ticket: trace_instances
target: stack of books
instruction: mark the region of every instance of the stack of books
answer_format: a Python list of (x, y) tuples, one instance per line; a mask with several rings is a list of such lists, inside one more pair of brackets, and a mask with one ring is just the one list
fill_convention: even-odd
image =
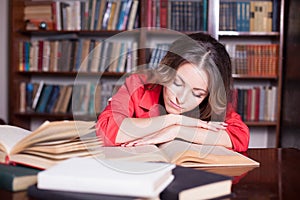
[(17, 127), (6, 125), (0, 126), (0, 172), (0, 189), (15, 191), (28, 190), (29, 195), (39, 199), (56, 198), (54, 199), (64, 198), (97, 199), (101, 198), (112, 199), (134, 199), (138, 198), (157, 199), (167, 199), (175, 197), (182, 199), (200, 198), (204, 199), (230, 195), (231, 191), (231, 177), (192, 168), (197, 167), (228, 167), (237, 166), (246, 168), (259, 166), (259, 163), (241, 154), (220, 146), (199, 145), (176, 139), (159, 146), (155, 145), (147, 145), (131, 147), (104, 147), (95, 133), (95, 122), (81, 121), (55, 121), (53, 122), (46, 122), (34, 131), (30, 131)]

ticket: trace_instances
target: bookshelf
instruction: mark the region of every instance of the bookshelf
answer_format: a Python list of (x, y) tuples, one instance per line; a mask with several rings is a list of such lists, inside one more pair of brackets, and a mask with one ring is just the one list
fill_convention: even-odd
[[(283, 58), (284, 8), (285, 0), (259, 1), (234, 1), (220, 0), (215, 5), (215, 10), (219, 11), (216, 21), (220, 23), (215, 23), (216, 34), (216, 38), (225, 44), (231, 56), (233, 64), (233, 76), (235, 83), (235, 88), (244, 90), (250, 97), (249, 90), (252, 95), (255, 88), (260, 90), (259, 100), (254, 103), (254, 106), (258, 104), (256, 111), (247, 101), (243, 103), (244, 107), (240, 113), (249, 127), (254, 130), (265, 129), (267, 133), (272, 135), (274, 139), (274, 143), (270, 145), (278, 147), (280, 138), (281, 95), (282, 89), (282, 64)], [(262, 89), (266, 91), (271, 87), (276, 90), (271, 96), (270, 101), (265, 100), (262, 107), (262, 97), (266, 96), (271, 94), (262, 94)], [(270, 113), (263, 117), (259, 116), (259, 120), (253, 118), (253, 112), (258, 115), (264, 112)], [(242, 14), (246, 9), (250, 10), (250, 15)], [(255, 12), (255, 7), (263, 11), (259, 13)], [(238, 52), (237, 49), (243, 47), (244, 51)], [(229, 51), (232, 46), (234, 48), (233, 53)], [(249, 115), (252, 108), (252, 119)], [(243, 66), (243, 71), (237, 68)], [(247, 97), (248, 101), (252, 102), (251, 98)], [(258, 15), (266, 17), (256, 18)], [(272, 16), (267, 13), (271, 11)], [(247, 109), (248, 113), (248, 117), (243, 115), (247, 115)], [(247, 20), (245, 24), (245, 17)], [(258, 92), (256, 91), (256, 97)], [(234, 10), (237, 12), (232, 12)]]
[[(225, 44), (231, 54), (236, 70), (233, 76), (235, 83), (235, 88), (249, 89), (255, 87), (259, 88), (272, 86), (277, 88), (275, 96), (276, 102), (271, 110), (275, 110), (273, 118), (266, 120), (259, 120), (255, 118), (251, 120), (245, 120), (249, 127), (264, 128), (275, 133), (276, 146), (278, 146), (279, 136), (282, 73), (283, 30), (284, 0), (266, 0), (265, 2), (276, 2), (277, 8), (273, 7), (276, 16), (273, 20), (267, 22), (268, 29), (271, 23), (271, 29), (261, 30), (250, 27), (250, 20), (237, 18), (237, 12), (228, 9), (238, 9), (242, 12), (247, 2), (250, 10), (252, 1), (248, 0), (193, 0), (189, 1), (183, 0), (165, 0), (155, 1), (151, 0), (129, 1), (132, 8), (135, 4), (134, 10), (135, 16), (129, 12), (124, 19), (130, 21), (127, 26), (121, 26), (117, 16), (126, 6), (121, 3), (126, 1), (107, 1), (113, 4), (110, 11), (104, 9), (107, 5), (98, 0), (74, 1), (76, 5), (85, 5), (86, 10), (85, 17), (99, 16), (102, 9), (103, 17), (95, 18), (93, 26), (88, 20), (80, 23), (76, 22), (71, 25), (66, 25), (69, 20), (62, 21), (57, 18), (57, 7), (56, 1), (37, 1), (23, 0), (11, 0), (10, 5), (10, 37), (9, 42), (10, 46), (9, 71), (9, 123), (27, 128), (32, 127), (32, 121), (82, 118), (80, 119), (95, 119), (95, 113), (78, 115), (74, 116), (72, 111), (65, 113), (38, 113), (34, 111), (26, 111), (26, 105), (20, 113), (20, 102), (22, 98), (26, 100), (26, 94), (19, 93), (21, 83), (39, 82), (43, 80), (53, 85), (78, 82), (92, 80), (100, 86), (122, 79), (123, 75), (133, 69), (126, 69), (134, 62), (139, 66), (158, 61), (167, 48), (167, 44), (172, 42), (178, 35), (200, 31), (207, 32)], [(33, 70), (25, 68), (20, 68), (20, 59), (25, 56), (19, 45), (27, 46), (26, 41), (32, 46), (32, 41), (37, 41), (37, 43), (71, 41), (77, 43), (82, 40), (92, 43), (108, 40), (114, 50), (122, 48), (122, 42), (129, 41), (134, 46), (130, 52), (134, 52), (134, 55), (127, 55), (135, 58), (131, 61), (126, 60), (124, 70), (104, 70), (98, 67), (92, 71), (89, 66), (85, 71), (80, 68), (80, 77), (74, 68), (62, 69), (54, 69), (43, 65)], [(261, 60), (260, 63), (267, 63), (267, 68), (273, 61), (273, 72), (264, 72), (268, 70), (261, 68), (248, 74), (252, 67), (248, 66), (245, 73), (240, 73), (238, 59), (250, 63), (249, 58), (238, 58), (235, 49), (264, 49), (267, 55), (272, 53), (271, 46), (276, 46), (276, 55), (264, 60), (252, 55), (253, 60)], [(49, 24), (49, 20), (45, 18), (47, 29), (41, 29), (35, 19), (28, 23), (24, 23), (24, 8), (31, 4), (55, 5), (56, 12), (52, 10), (56, 15), (53, 14), (54, 25)], [(91, 64), (89, 59), (79, 61), (80, 66), (84, 64)], [(89, 51), (92, 55), (96, 55), (96, 44)], [(68, 19), (68, 13), (65, 9), (59, 13)], [(78, 15), (71, 15), (70, 19), (74, 21), (78, 20)], [(108, 46), (102, 48), (111, 56)], [(68, 62), (75, 64), (75, 59), (69, 59)], [(31, 59), (27, 61), (31, 67), (33, 65)], [(58, 20), (62, 23), (58, 29)], [(120, 54), (112, 59), (117, 60)], [(98, 5), (99, 9), (92, 9)], [(236, 13), (232, 17), (229, 13)], [(249, 25), (240, 25), (247, 22)], [(248, 55), (253, 51), (248, 50)], [(81, 10), (75, 6), (75, 10)], [(114, 86), (108, 86), (112, 90)], [(103, 25), (106, 19), (107, 24)]]

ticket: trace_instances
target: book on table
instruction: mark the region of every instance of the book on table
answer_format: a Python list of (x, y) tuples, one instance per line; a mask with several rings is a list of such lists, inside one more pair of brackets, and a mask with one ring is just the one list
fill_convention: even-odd
[[(82, 176), (82, 172), (73, 177), (69, 174), (67, 175), (71, 180), (66, 181), (65, 175), (66, 174), (61, 172), (61, 177), (56, 177), (54, 181), (56, 181), (51, 183), (53, 175), (53, 172), (51, 175), (51, 180), (48, 173), (48, 177), (42, 177), (45, 184), (49, 184), (43, 187), (47, 189), (38, 188), (36, 184), (29, 187), (27, 192), (30, 197), (41, 199), (73, 199), (87, 200), (102, 199), (108, 200), (135, 199), (178, 199), (182, 200), (199, 199), (206, 199), (231, 197), (232, 178), (228, 176), (212, 173), (197, 169), (177, 166), (172, 171), (172, 173), (175, 177), (171, 183), (166, 186), (166, 187), (157, 197), (155, 192), (152, 198), (140, 197), (145, 195), (136, 192), (132, 195), (116, 192), (120, 186), (123, 191), (126, 191), (127, 184), (122, 184), (122, 179), (119, 177), (119, 182), (121, 180), (121, 184), (117, 188), (113, 182), (104, 180), (102, 178), (96, 183), (92, 181), (85, 181), (84, 184), (92, 187), (102, 181), (106, 181), (104, 186), (108, 188), (103, 192), (99, 190), (92, 192), (91, 191), (90, 187), (83, 187), (81, 181), (77, 188), (69, 182), (75, 182), (76, 177)], [(89, 172), (85, 172), (87, 168), (85, 167), (84, 173), (84, 178), (88, 178), (88, 174), (93, 174), (93, 179), (97, 179), (96, 173), (99, 173), (99, 167), (95, 168), (95, 175), (89, 167)], [(63, 182), (66, 184), (61, 185), (61, 184), (53, 186), (56, 182), (58, 182), (62, 179), (59, 178), (64, 178)], [(146, 177), (143, 177), (138, 188), (140, 189), (143, 181), (147, 181)], [(130, 185), (132, 178), (127, 180)], [(107, 170), (114, 170), (114, 166), (112, 168)], [(127, 176), (134, 176), (128, 173)], [(120, 170), (123, 167), (118, 166)], [(59, 176), (58, 174), (54, 174), (54, 176)], [(162, 170), (170, 170), (164, 168)], [(47, 170), (51, 171), (51, 168)], [(112, 175), (111, 179), (114, 179)]]
[(55, 121), (51, 122), (46, 122), (32, 132), (18, 127), (6, 125), (0, 126), (0, 163), (13, 164), (20, 164), (40, 169), (45, 169), (58, 163), (61, 161), (72, 157), (97, 155), (101, 151), (97, 149), (102, 145), (102, 143), (95, 134), (95, 122), (83, 121)]
[(147, 145), (127, 147), (101, 147), (102, 151), (101, 156), (107, 159), (130, 160), (136, 161), (155, 162), (166, 162), (188, 167), (233, 167), (254, 167), (259, 166), (258, 162), (246, 156), (227, 148), (220, 146), (215, 146), (196, 144), (179, 139), (176, 139), (169, 142), (164, 143), (160, 145)]
[(129, 196), (133, 196), (147, 198), (156, 198), (171, 182), (175, 178), (172, 174), (172, 170), (175, 166), (174, 164), (164, 163), (138, 162), (129, 161), (111, 160), (99, 159), (95, 157), (85, 158), (81, 158), (73, 158), (63, 161), (58, 164), (38, 173), (38, 177), (37, 186), (39, 189), (56, 190), (75, 192), (81, 192), (112, 195)]
[(83, 192), (75, 192), (60, 190), (53, 190), (41, 189), (37, 188), (37, 187), (36, 183), (35, 185), (31, 185), (27, 190), (27, 195), (32, 198), (42, 200), (54, 200), (52, 199), (59, 200), (159, 200), (159, 198), (142, 198), (134, 196), (113, 195), (104, 194), (100, 194)]
[(37, 173), (41, 171), (41, 170), (26, 167), (22, 166), (16, 166), (10, 165), (0, 164), (0, 189), (2, 189), (15, 192), (26, 190), (28, 186), (34, 185), (37, 181)]
[(163, 200), (176, 199), (180, 200), (201, 199), (211, 199), (216, 198), (223, 199), (229, 197), (231, 194), (232, 179), (231, 177), (209, 172), (203, 170), (186, 167), (177, 166), (177, 167), (173, 169), (173, 173), (175, 178), (168, 186), (160, 195), (160, 199)]

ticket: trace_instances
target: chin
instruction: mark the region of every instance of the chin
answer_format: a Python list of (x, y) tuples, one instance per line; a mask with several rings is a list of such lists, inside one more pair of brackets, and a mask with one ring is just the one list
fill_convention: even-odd
[(167, 113), (172, 114), (180, 115), (184, 112), (179, 111), (175, 109), (170, 108), (172, 109), (168, 108), (170, 109), (166, 109)]

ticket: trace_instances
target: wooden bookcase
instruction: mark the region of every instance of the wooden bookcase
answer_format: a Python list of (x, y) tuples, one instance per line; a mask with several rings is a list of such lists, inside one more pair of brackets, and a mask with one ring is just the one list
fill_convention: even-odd
[[(221, 25), (220, 25), (222, 18), (222, 1), (223, 5), (231, 1), (221, 0), (215, 6), (214, 10), (218, 10), (220, 12), (216, 21), (220, 23), (215, 23), (216, 34), (216, 38), (226, 45), (227, 44), (235, 44), (249, 46), (254, 46), (254, 48), (261, 48), (271, 46), (271, 50), (265, 55), (262, 50), (257, 52), (258, 57), (254, 56), (253, 60), (257, 59), (257, 60), (261, 59), (260, 65), (255, 65), (247, 64), (254, 68), (261, 67), (258, 71), (253, 70), (245, 74), (241, 73), (234, 73), (233, 76), (236, 88), (246, 88), (246, 89), (258, 87), (261, 89), (265, 86), (267, 87), (271, 86), (276, 90), (275, 95), (271, 98), (271, 103), (274, 102), (271, 108), (271, 116), (265, 117), (268, 119), (255, 120), (243, 119), (250, 128), (250, 131), (254, 129), (264, 129), (270, 134), (274, 136), (274, 143), (269, 146), (279, 147), (280, 133), (281, 100), (282, 92), (282, 74), (284, 31), (284, 10), (285, 1), (281, 0), (265, 1), (265, 5), (258, 4), (258, 6), (266, 6), (266, 4), (272, 5), (273, 17), (273, 21), (269, 22), (269, 27), (264, 28), (256, 27), (255, 23), (259, 24), (258, 26), (265, 23), (265, 21), (261, 19), (253, 23), (251, 28), (251, 22), (248, 30), (244, 32), (243, 27), (238, 27), (234, 30), (223, 30)], [(268, 62), (268, 53), (272, 53), (275, 45), (277, 49), (276, 56), (277, 57), (273, 68), (269, 74), (268, 72), (269, 68), (273, 63)], [(262, 71), (264, 66), (267, 66), (267, 72)], [(267, 107), (270, 102), (266, 102), (268, 103), (260, 106)], [(236, 1), (242, 4), (246, 1)], [(256, 8), (251, 8), (251, 2), (249, 10)], [(274, 20), (274, 16), (276, 16), (276, 20)], [(236, 30), (238, 29), (242, 29), (242, 31)], [(261, 9), (267, 9), (265, 7)]]
[[(276, 112), (273, 120), (245, 120), (249, 127), (265, 128), (267, 131), (274, 132), (277, 147), (279, 143), (281, 91), (282, 85), (282, 68), (284, 0), (270, 0), (278, 3), (278, 9), (276, 9), (278, 18), (277, 29), (269, 31), (257, 31), (243, 30), (235, 28), (227, 30), (224, 24), (223, 7), (225, 2), (244, 2), (246, 1), (210, 0), (194, 0), (190, 1), (170, 0), (153, 1), (149, 0), (140, 0), (138, 6), (138, 29), (131, 30), (129, 36), (137, 42), (137, 66), (149, 63), (151, 59), (151, 53), (155, 48), (155, 44), (167, 41), (171, 41), (175, 38), (177, 32), (184, 34), (199, 31), (207, 32), (225, 44), (242, 44), (251, 45), (278, 44), (278, 56), (275, 75), (249, 74), (232, 74), (237, 87), (249, 88), (253, 86), (257, 87), (271, 85), (277, 87), (276, 102)], [(29, 41), (35, 38), (42, 40), (46, 40), (50, 38), (68, 38), (65, 36), (70, 36), (74, 38), (99, 38), (104, 39), (114, 37), (123, 34), (124, 40), (127, 40), (126, 30), (26, 30), (24, 19), (24, 8), (31, 0), (11, 0), (9, 7), (10, 12), (9, 47), (9, 123), (15, 125), (30, 129), (32, 126), (32, 121), (74, 119), (73, 113), (52, 113), (20, 112), (20, 83), (44, 80), (49, 80), (53, 83), (60, 82), (67, 80), (72, 83), (77, 77), (77, 72), (71, 71), (64, 72), (60, 71), (20, 71), (19, 68), (20, 46), (19, 48), (20, 41)], [(87, 79), (94, 79), (100, 76), (109, 79), (118, 79), (125, 74), (122, 72), (86, 72), (80, 74)], [(161, 2), (160, 8), (162, 13), (168, 13), (171, 9), (175, 9), (171, 17), (164, 18), (168, 14), (159, 14), (157, 9), (154, 16), (153, 12), (157, 7), (157, 2)], [(81, 115), (80, 119), (95, 119), (95, 116)], [(179, 24), (189, 24), (191, 23), (198, 24), (193, 27), (183, 27)], [(196, 10), (200, 4), (202, 12), (207, 14), (199, 15)], [(190, 20), (196, 20), (194, 18), (202, 18), (201, 23)], [(175, 18), (181, 21), (177, 23), (170, 20)], [(42, 1), (36, 1), (38, 4)], [(171, 36), (174, 31), (174, 37)]]

